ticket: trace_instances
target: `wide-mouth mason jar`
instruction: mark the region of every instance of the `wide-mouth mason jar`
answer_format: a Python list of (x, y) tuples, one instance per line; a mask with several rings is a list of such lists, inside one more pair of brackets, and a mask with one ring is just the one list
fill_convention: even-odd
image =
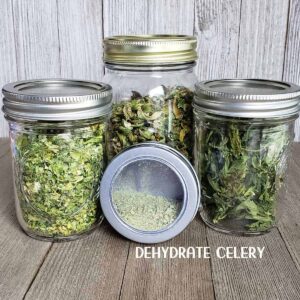
[(104, 40), (104, 59), (106, 71), (103, 81), (111, 85), (113, 89), (113, 103), (112, 114), (109, 125), (108, 136), (108, 155), (110, 160), (124, 148), (137, 143), (151, 141), (165, 143), (179, 151), (188, 158), (192, 158), (193, 141), (192, 126), (193, 122), (192, 103), (194, 92), (194, 87), (197, 80), (193, 72), (197, 57), (195, 37), (183, 35), (141, 35), (139, 36), (119, 36), (109, 37)]
[(16, 82), (5, 85), (3, 89), (4, 99), (3, 111), (9, 124), (13, 162), (15, 197), (15, 203), (18, 220), (22, 228), (29, 236), (40, 239), (54, 241), (73, 240), (88, 233), (98, 225), (103, 218), (99, 200), (98, 186), (106, 163), (105, 144), (105, 133), (111, 108), (111, 86), (104, 84), (78, 80), (48, 79), (46, 80), (32, 80)]
[(274, 226), (278, 215), (276, 210), (279, 199), (284, 197), (286, 172), (291, 143), (294, 138), (294, 121), (298, 117), (299, 105), (300, 87), (290, 83), (265, 80), (247, 79), (238, 79), (228, 80), (220, 80), (204, 81), (197, 85), (194, 107), (194, 123), (195, 137), (194, 154), (195, 168), (200, 179), (202, 198), (202, 209), (200, 213), (205, 223), (214, 229), (222, 232), (243, 235), (249, 235), (260, 234), (268, 231)]

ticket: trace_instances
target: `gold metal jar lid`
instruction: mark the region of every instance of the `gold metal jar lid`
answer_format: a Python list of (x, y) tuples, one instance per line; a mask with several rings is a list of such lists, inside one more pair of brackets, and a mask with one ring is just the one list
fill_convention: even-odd
[(196, 51), (197, 41), (195, 37), (186, 35), (135, 35), (129, 36), (117, 36), (109, 37), (104, 40), (104, 62), (113, 64), (134, 65), (158, 65), (191, 63), (197, 59), (197, 53)]

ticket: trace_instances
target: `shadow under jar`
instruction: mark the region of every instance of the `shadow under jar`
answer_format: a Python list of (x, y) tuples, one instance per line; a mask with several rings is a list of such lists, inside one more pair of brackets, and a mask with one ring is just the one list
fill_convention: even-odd
[(105, 165), (105, 142), (104, 135), (108, 118), (111, 108), (111, 87), (100, 83), (71, 80), (35, 80), (17, 82), (6, 85), (3, 89), (4, 99), (3, 111), (9, 123), (13, 161), (15, 196), (15, 201), (18, 220), (23, 230), (29, 235), (35, 238), (52, 241), (73, 240), (91, 231), (102, 221), (102, 215), (97, 188)]
[(192, 130), (193, 120), (192, 104), (194, 93), (194, 87), (197, 80), (193, 70), (197, 58), (196, 47), (196, 37), (181, 35), (143, 35), (141, 36), (118, 36), (106, 38), (104, 42), (104, 58), (106, 70), (106, 74), (103, 81), (111, 85), (113, 89), (113, 102), (112, 115), (109, 123), (108, 138), (108, 155), (110, 160), (123, 149), (131, 145), (148, 141), (153, 141), (167, 144), (179, 151), (188, 158), (192, 159), (192, 141), (193, 137)]
[(291, 144), (294, 138), (294, 121), (298, 117), (300, 88), (293, 84), (281, 82), (264, 80), (238, 80), (218, 80), (201, 82), (196, 89), (194, 113), (195, 139), (194, 158), (196, 170), (200, 178), (203, 208), (200, 213), (205, 223), (216, 230), (227, 233), (243, 235), (250, 235), (261, 234), (268, 231), (274, 226), (276, 219), (276, 209), (279, 198), (284, 196), (284, 184)]

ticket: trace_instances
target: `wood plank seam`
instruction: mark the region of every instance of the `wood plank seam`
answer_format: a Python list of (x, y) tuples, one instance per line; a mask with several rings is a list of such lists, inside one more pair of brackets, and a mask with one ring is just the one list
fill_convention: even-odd
[[(102, 27), (102, 48), (103, 46), (104, 41), (105, 37), (105, 30), (104, 17), (105, 19), (104, 14), (104, 0), (101, 0), (101, 2), (102, 12), (101, 10), (102, 16), (101, 15), (102, 21), (101, 23)], [(103, 76), (105, 76), (106, 72), (104, 60), (103, 63), (103, 67), (102, 65), (103, 71)], [(103, 56), (102, 59), (103, 60)]]
[[(213, 294), (215, 300), (216, 298), (215, 284), (213, 271), (212, 258), (209, 258), (209, 260), (211, 276), (213, 290)], [(204, 227), (205, 225), (205, 235), (206, 235), (205, 237), (207, 246), (210, 247), (208, 237), (208, 232), (207, 234), (208, 228), (208, 227), (205, 223)]]
[[(283, 77), (284, 81), (293, 82), (297, 84), (300, 84), (299, 71), (299, 54), (298, 56), (300, 41), (298, 33), (299, 31), (299, 22), (300, 10), (299, 1), (289, 0), (289, 20), (287, 26), (287, 37), (285, 51), (285, 57)], [(300, 134), (299, 130), (300, 120), (299, 117), (296, 121), (295, 130), (295, 140), (298, 141), (300, 140)]]
[(283, 241), (290, 256), (292, 260), (295, 264), (296, 267), (300, 274), (300, 265), (299, 261), (298, 261), (296, 256), (292, 254), (292, 247), (285, 238), (285, 234), (281, 231), (280, 225), (279, 224), (276, 228)]
[(57, 6), (56, 13), (57, 30), (58, 40), (58, 48), (59, 64), (59, 72), (61, 78), (62, 70), (62, 66), (61, 49), (61, 38), (59, 22), (59, 13), (58, 8), (59, 6), (58, 1), (60, 0), (56, 0), (56, 8)]
[(282, 76), (282, 80), (284, 80), (284, 72), (286, 65), (286, 58), (288, 45), (289, 31), (290, 25), (289, 19), (290, 21), (290, 14), (291, 4), (291, 0), (289, 0), (288, 3), (288, 9), (287, 13), (288, 13), (287, 17), (286, 30), (285, 42), (284, 53), (283, 59)]
[[(17, 38), (16, 33), (15, 16), (15, 14), (13, 5), (12, 1), (14, 0), (10, 0), (11, 9), (12, 17), (13, 30), (14, 46), (14, 54), (16, 62), (19, 62), (18, 61), (18, 55), (16, 42)], [(16, 75), (17, 81), (19, 78), (19, 68), (18, 63), (16, 63)]]
[[(197, 21), (196, 11), (197, 9), (196, 0), (194, 0), (194, 4), (193, 7), (194, 11), (193, 18), (194, 18), (193, 23), (193, 36), (196, 36), (196, 19)], [(197, 50), (197, 55), (198, 53), (198, 48)]]
[[(293, 290), (284, 291), (282, 279), (284, 278), (282, 275), (289, 272), (288, 269), (282, 270), (277, 268), (280, 266), (275, 264), (274, 282), (269, 282), (268, 284), (264, 284), (263, 273), (257, 274), (261, 279), (258, 280), (258, 284), (263, 278), (262, 285), (253, 289), (247, 285), (248, 292), (247, 296), (242, 297), (242, 294), (246, 291), (242, 289), (246, 285), (245, 280), (249, 279), (249, 285), (254, 284), (256, 280), (256, 271), (248, 261), (247, 259), (240, 262), (227, 259), (223, 261), (213, 256), (212, 261), (212, 271), (216, 278), (212, 277), (216, 294), (216, 299), (298, 299), (289, 296), (294, 294), (300, 295), (298, 285), (296, 284), (296, 280), (291, 283)], [(271, 232), (259, 237), (249, 237), (249, 241), (255, 242), (256, 238), (266, 247), (265, 252), (269, 255), (264, 258), (271, 261), (277, 258), (273, 254), (275, 250), (269, 235), (278, 236), (281, 242), (281, 254), (288, 250), (284, 241), (277, 228), (275, 227)], [(239, 237), (218, 233), (212, 230), (208, 235), (209, 247), (219, 246), (223, 239), (224, 246), (231, 246), (232, 241)], [(289, 267), (295, 268), (297, 276), (300, 274), (298, 269), (294, 262), (287, 253), (283, 259), (290, 262)], [(239, 283), (234, 270), (236, 269), (238, 276), (244, 273), (244, 268), (251, 272)], [(263, 287), (267, 289), (274, 294), (268, 298), (266, 296), (266, 291), (260, 289)], [(239, 245), (241, 246), (251, 245), (244, 236), (245, 242)]]
[(193, 7), (194, 11), (193, 16), (193, 30), (192, 35), (195, 36), (196, 34), (196, 8), (197, 10), (196, 5), (196, 0), (193, 0)]
[[(104, 31), (105, 31), (104, 22), (104, 0), (101, 0), (101, 14), (102, 14), (101, 16), (102, 20), (101, 24), (102, 28), (102, 44), (101, 46), (103, 47), (104, 40), (105, 36)], [(103, 60), (103, 54), (102, 57), (102, 62), (103, 76), (105, 76), (105, 64)]]
[(51, 250), (53, 246), (53, 243), (51, 243), (41, 262), (36, 271), (33, 275), (33, 277), (24, 295), (22, 299), (25, 300), (26, 298), (26, 296), (30, 290), (37, 277), (37, 276), (41, 269), (45, 261)]
[(298, 262), (294, 257), (292, 254), (291, 250), (286, 240), (285, 239), (285, 238), (280, 229), (280, 226), (278, 225), (273, 229), (276, 230), (277, 230), (284, 243), (286, 249), (289, 254), (289, 255), (291, 259), (294, 263), (296, 268), (299, 272), (300, 274), (300, 270)]
[(288, 243), (285, 239), (284, 234), (283, 235), (280, 229), (280, 225), (279, 224), (273, 229), (276, 229), (284, 242), (286, 248), (291, 258), (295, 264), (296, 268), (299, 270), (300, 273), (300, 269), (298, 263), (294, 258), (291, 252), (291, 250)]
[(128, 262), (130, 251), (131, 246), (132, 242), (131, 241), (128, 245), (127, 254), (126, 260), (123, 272), (121, 284), (120, 288), (119, 295), (118, 299), (120, 300), (121, 299), (123, 286), (125, 276), (126, 272), (126, 270)]
[(236, 76), (235, 76), (237, 79), (238, 75), (239, 65), (239, 61), (238, 56), (239, 58), (240, 44), (241, 27), (242, 8), (243, 4), (243, 0), (240, 0), (240, 4), (239, 21), (238, 38), (237, 36), (238, 40), (237, 51), (236, 63), (237, 61), (236, 68)]
[[(291, 2), (293, 0), (289, 0), (288, 3), (288, 14), (286, 28), (286, 35), (284, 51), (284, 57), (282, 73), (282, 81), (285, 81), (286, 72), (285, 72), (287, 64), (287, 60), (289, 44), (290, 26), (291, 11), (292, 7)], [(297, 121), (296, 119), (294, 127), (295, 135), (295, 141), (299, 141), (298, 131), (300, 131), (300, 128), (297, 128)], [(297, 83), (299, 82), (296, 82), (294, 79), (295, 83)], [(299, 122), (299, 117), (298, 120)]]
[(0, 156), (0, 160), (1, 159), (5, 156), (10, 152), (10, 149), (8, 149), (4, 154)]

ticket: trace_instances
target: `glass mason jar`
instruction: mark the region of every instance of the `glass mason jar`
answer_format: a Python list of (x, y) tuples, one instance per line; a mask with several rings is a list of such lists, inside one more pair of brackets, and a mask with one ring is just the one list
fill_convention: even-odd
[(165, 143), (179, 151), (188, 158), (192, 159), (192, 147), (193, 136), (192, 131), (193, 121), (192, 104), (194, 87), (197, 80), (193, 72), (197, 56), (196, 49), (196, 39), (190, 36), (172, 35), (151, 35), (147, 36), (118, 36), (105, 39), (104, 44), (104, 58), (106, 70), (106, 74), (103, 81), (111, 85), (113, 89), (113, 103), (112, 114), (109, 125), (108, 136), (108, 154), (109, 160), (126, 147), (140, 142), (153, 141)]
[(300, 88), (295, 85), (287, 83), (263, 80), (216, 80), (201, 82), (197, 87), (194, 112), (195, 139), (194, 158), (196, 170), (200, 179), (202, 196), (201, 200), (203, 208), (200, 213), (205, 223), (216, 230), (228, 233), (244, 235), (260, 234), (268, 231), (275, 225), (276, 215), (276, 209), (279, 198), (283, 197), (285, 189), (281, 189), (285, 180), (287, 165), (291, 143), (294, 138), (294, 121), (298, 117)]
[(90, 232), (102, 219), (98, 191), (99, 182), (105, 165), (105, 141), (104, 136), (111, 107), (111, 86), (97, 83), (72, 80), (35, 80), (17, 82), (6, 85), (3, 89), (4, 99), (3, 111), (9, 123), (13, 164), (16, 212), (18, 220), (22, 228), (28, 235), (38, 239), (54, 241), (71, 240)]

